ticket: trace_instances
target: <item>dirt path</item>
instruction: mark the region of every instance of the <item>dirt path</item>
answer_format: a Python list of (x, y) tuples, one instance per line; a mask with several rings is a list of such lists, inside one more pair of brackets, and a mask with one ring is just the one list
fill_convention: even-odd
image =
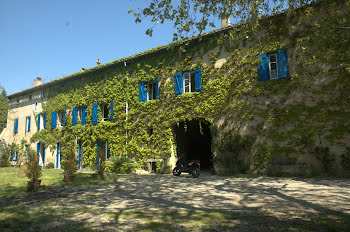
[[(159, 212), (168, 212), (172, 210), (179, 212), (196, 212), (213, 213), (218, 212), (230, 215), (235, 214), (254, 216), (264, 215), (263, 221), (267, 218), (283, 220), (288, 220), (306, 215), (316, 215), (320, 214), (333, 215), (350, 215), (350, 179), (334, 179), (314, 178), (310, 179), (294, 178), (244, 178), (222, 177), (207, 175), (203, 175), (196, 180), (185, 175), (178, 177), (167, 175), (129, 175), (121, 176), (116, 183), (112, 184), (83, 186), (78, 188), (68, 188), (52, 189), (42, 192), (25, 195), (11, 200), (1, 201), (0, 208), (18, 204), (38, 208), (46, 206), (56, 209), (62, 209), (62, 214), (69, 212), (72, 223), (77, 221), (87, 223), (92, 230), (115, 230), (116, 228), (124, 230), (135, 230), (135, 223), (146, 223), (117, 216), (127, 211), (155, 215)], [(243, 219), (248, 221), (253, 219)]]

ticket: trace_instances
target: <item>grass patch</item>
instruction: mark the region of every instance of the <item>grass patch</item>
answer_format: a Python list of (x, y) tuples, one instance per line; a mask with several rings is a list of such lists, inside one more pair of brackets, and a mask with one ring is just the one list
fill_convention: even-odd
[[(117, 182), (117, 176), (115, 175), (100, 176), (95, 173), (91, 173), (77, 172), (74, 182), (63, 182), (63, 170), (59, 169), (43, 169), (42, 174), (41, 181), (41, 189), (44, 190), (51, 187), (66, 186), (72, 186), (72, 187), (85, 185)], [(11, 197), (26, 192), (27, 188), (27, 183), (28, 179), (20, 168), (14, 167), (2, 167), (0, 170), (0, 197)]]

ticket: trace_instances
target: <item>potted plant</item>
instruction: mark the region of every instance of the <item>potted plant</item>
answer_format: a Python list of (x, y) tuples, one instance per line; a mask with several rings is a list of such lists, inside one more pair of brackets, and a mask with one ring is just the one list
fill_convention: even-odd
[(38, 179), (42, 176), (42, 168), (38, 163), (37, 155), (35, 151), (29, 148), (28, 150), (27, 148), (27, 153), (28, 159), (26, 163), (26, 168), (25, 172), (26, 176), (30, 179), (28, 182), (28, 191), (38, 191), (40, 187), (41, 182), (42, 181)]
[(75, 138), (69, 133), (65, 133), (63, 140), (61, 143), (61, 152), (63, 160), (62, 161), (62, 167), (64, 171), (64, 181), (73, 181), (75, 177), (75, 173), (77, 170), (77, 163), (78, 163), (75, 156)]

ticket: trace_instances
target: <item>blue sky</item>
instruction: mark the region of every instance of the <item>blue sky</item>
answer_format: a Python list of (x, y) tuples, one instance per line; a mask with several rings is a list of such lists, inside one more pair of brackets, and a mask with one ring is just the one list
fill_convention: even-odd
[(95, 66), (97, 57), (103, 63), (111, 62), (116, 59), (129, 56), (157, 46), (166, 44), (172, 41), (173, 28), (172, 24), (159, 25), (152, 37), (145, 35), (145, 31), (149, 25), (146, 21), (139, 24), (134, 24), (134, 17), (128, 13), (128, 9), (145, 7), (149, 1), (142, 0), (11, 0), (0, 0), (0, 85), (6, 88), (7, 94), (11, 94), (32, 87), (34, 77), (42, 77), (45, 83), (79, 71), (81, 67), (88, 68)]

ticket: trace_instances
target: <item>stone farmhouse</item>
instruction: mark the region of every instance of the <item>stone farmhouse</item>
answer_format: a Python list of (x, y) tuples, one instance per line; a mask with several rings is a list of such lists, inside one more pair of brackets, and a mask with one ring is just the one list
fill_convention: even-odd
[[(229, 26), (198, 36), (159, 47), (105, 64), (98, 62), (96, 66), (47, 83), (42, 83), (41, 78), (36, 78), (33, 87), (8, 96), (10, 106), (7, 127), (0, 136), (9, 144), (34, 148), (38, 153), (39, 163), (43, 166), (53, 162), (56, 169), (61, 167), (61, 137), (65, 133), (74, 134), (78, 168), (88, 167), (99, 168), (101, 161), (125, 156), (136, 160), (140, 166), (164, 171), (174, 165), (178, 156), (187, 159), (200, 159), (202, 169), (210, 169), (221, 174), (244, 173), (264, 173), (272, 175), (345, 175), (349, 172), (346, 165), (350, 138), (349, 75), (338, 54), (331, 53), (346, 43), (347, 31), (339, 32), (344, 18), (349, 19), (349, 6), (343, 1), (333, 1), (305, 7), (290, 13), (280, 13), (260, 20), (259, 25), (247, 23)], [(11, 162), (17, 162), (17, 151), (11, 153)], [(330, 39), (334, 42), (325, 46)]]

